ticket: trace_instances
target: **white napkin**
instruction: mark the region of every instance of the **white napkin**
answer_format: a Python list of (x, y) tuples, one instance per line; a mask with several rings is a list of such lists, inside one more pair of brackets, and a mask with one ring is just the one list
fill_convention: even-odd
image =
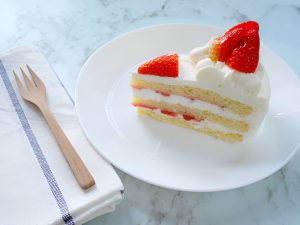
[[(0, 55), (0, 181), (0, 225), (7, 225), (79, 224), (81, 224), (95, 217), (114, 210), (115, 206), (121, 201), (123, 187), (119, 178), (111, 166), (98, 155), (88, 142), (82, 131), (78, 122), (73, 104), (43, 55), (35, 47), (19, 47)], [(77, 183), (52, 134), (41, 114), (32, 104), (24, 101), (19, 94), (12, 72), (14, 70), (20, 74), (20, 65), (24, 70), (26, 64), (30, 65), (44, 82), (46, 86), (49, 106), (61, 126), (95, 179), (97, 185), (88, 191), (83, 191)]]

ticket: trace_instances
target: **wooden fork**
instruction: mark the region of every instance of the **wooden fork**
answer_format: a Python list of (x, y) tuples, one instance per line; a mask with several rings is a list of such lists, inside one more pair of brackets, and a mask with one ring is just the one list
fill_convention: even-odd
[(70, 166), (75, 177), (82, 189), (87, 189), (94, 185), (95, 182), (92, 176), (68, 139), (53, 115), (48, 106), (46, 99), (46, 89), (44, 84), (36, 74), (30, 67), (31, 66), (27, 65), (26, 66), (31, 76), (32, 82), (29, 78), (25, 73), (21, 67), (20, 69), (27, 88), (22, 84), (15, 71), (13, 71), (19, 91), (22, 97), (26, 100), (34, 104), (39, 108), (47, 122), (55, 137), (64, 155)]

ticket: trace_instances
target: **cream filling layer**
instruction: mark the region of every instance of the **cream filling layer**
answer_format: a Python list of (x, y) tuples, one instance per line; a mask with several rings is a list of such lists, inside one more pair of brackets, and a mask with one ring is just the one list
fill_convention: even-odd
[(182, 75), (177, 78), (163, 77), (152, 75), (143, 75), (135, 73), (131, 74), (133, 79), (141, 80), (151, 82), (155, 82), (164, 84), (169, 85), (183, 86), (184, 85), (189, 86), (195, 88), (200, 88), (200, 89), (213, 91), (223, 96), (250, 106), (250, 107), (255, 108), (262, 106), (267, 106), (269, 101), (270, 92), (268, 76), (264, 76), (262, 80), (262, 87), (258, 94), (253, 95), (252, 93), (247, 92), (240, 86), (230, 81), (230, 78), (226, 79), (226, 82), (221, 81), (215, 82), (213, 76), (215, 77), (219, 75), (217, 74), (212, 75), (207, 71), (207, 74), (211, 75), (207, 80), (201, 76), (202, 82), (191, 80), (188, 79)]
[(203, 101), (197, 100), (191, 100), (188, 98), (181, 96), (172, 95), (168, 96), (164, 96), (152, 90), (148, 89), (133, 89), (133, 96), (141, 98), (145, 100), (151, 100), (162, 101), (173, 104), (180, 104), (184, 106), (193, 107), (202, 110), (207, 110), (213, 113), (229, 118), (247, 122), (249, 125), (249, 131), (245, 132), (244, 136), (248, 137), (253, 136), (263, 120), (267, 107), (256, 108), (254, 112), (250, 116), (244, 117), (240, 117), (240, 116), (220, 107)]
[(172, 95), (168, 96), (164, 96), (152, 90), (148, 89), (133, 89), (133, 94), (135, 97), (139, 97), (145, 100), (150, 100), (161, 101), (172, 104), (179, 104), (183, 106), (196, 108), (197, 109), (202, 110), (206, 110), (219, 115), (237, 120), (242, 120), (242, 119), (239, 115), (235, 114), (228, 110), (224, 108), (222, 108), (216, 105), (212, 104), (199, 100), (192, 100), (188, 98), (182, 96)]
[[(183, 116), (180, 114), (172, 118), (175, 118), (183, 120), (188, 123), (195, 128), (199, 129), (201, 128), (205, 128), (205, 127), (210, 129), (215, 130), (221, 131), (225, 133), (239, 133), (234, 131), (233, 131), (230, 129), (217, 124), (216, 124), (204, 119), (205, 120), (199, 121), (201, 122), (191, 120), (189, 121), (184, 120)], [(163, 117), (167, 118), (173, 117), (168, 115), (161, 113), (162, 112), (158, 109), (154, 109), (154, 110), (144, 108), (144, 110), (152, 111), (158, 114)]]

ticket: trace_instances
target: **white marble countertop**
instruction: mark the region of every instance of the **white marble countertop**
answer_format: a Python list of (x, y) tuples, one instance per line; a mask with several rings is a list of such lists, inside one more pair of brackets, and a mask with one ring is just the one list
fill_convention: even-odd
[[(261, 38), (263, 43), (282, 56), (295, 71), (300, 75), (300, 28), (300, 2), (296, 0), (258, 1), (216, 0), (217, 1), (197, 0), (186, 1), (180, 0), (125, 1), (103, 0), (58, 0), (46, 1), (30, 0), (26, 1), (18, 0), (6, 1), (2, 0), (0, 8), (0, 19), (1, 23), (0, 36), (0, 50), (3, 51), (21, 44), (33, 44), (39, 47), (49, 60), (51, 64), (71, 94), (73, 94), (77, 75), (81, 67), (87, 58), (95, 49), (119, 34), (141, 27), (149, 25), (174, 22), (187, 23), (199, 23), (224, 27), (228, 27), (245, 20), (251, 19), (259, 21), (261, 28)], [(298, 153), (283, 169), (266, 179), (246, 187), (228, 191), (212, 193), (188, 193), (169, 190), (147, 184), (118, 171), (126, 188), (125, 198), (116, 211), (90, 221), (87, 225), (96, 225), (100, 224), (113, 225), (155, 225), (160, 224), (169, 225), (178, 224), (182, 225), (189, 224), (268, 225), (299, 224), (300, 218), (300, 154)]]

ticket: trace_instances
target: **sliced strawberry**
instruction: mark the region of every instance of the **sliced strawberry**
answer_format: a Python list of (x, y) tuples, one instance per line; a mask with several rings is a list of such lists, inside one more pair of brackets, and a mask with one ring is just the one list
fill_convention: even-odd
[(258, 32), (255, 30), (249, 30), (245, 35), (245, 36), (241, 42), (235, 48), (229, 57), (226, 61), (226, 64), (230, 67), (238, 71), (246, 73), (251, 73), (255, 72), (259, 59), (259, 48), (260, 44)]
[(155, 92), (163, 96), (166, 96), (167, 97), (171, 95), (170, 93), (163, 91), (161, 91), (155, 90)]
[[(228, 30), (224, 35), (215, 39), (209, 51), (209, 55), (212, 61), (220, 61), (225, 63), (232, 68), (241, 72), (250, 73), (254, 72), (258, 64), (259, 48), (259, 34), (258, 36), (259, 27), (258, 23), (254, 21), (250, 21), (236, 25)], [(246, 52), (245, 48), (250, 48), (252, 49)], [(234, 52), (235, 57), (231, 57)], [(251, 38), (248, 36), (250, 35), (254, 36)], [(244, 48), (240, 47), (244, 44)], [(236, 52), (240, 50), (240, 54)], [(251, 56), (246, 54), (251, 53)], [(242, 58), (246, 58), (243, 61)], [(238, 61), (233, 61), (236, 59)], [(239, 57), (236, 56), (239, 55)]]
[(140, 107), (149, 109), (154, 110), (158, 108), (151, 106), (145, 104), (139, 103), (137, 103), (133, 102), (132, 105), (136, 107)]
[(177, 115), (177, 113), (175, 112), (170, 111), (161, 109), (161, 113), (174, 117), (178, 116)]
[(159, 76), (166, 77), (174, 77), (174, 78), (178, 77), (179, 70), (178, 67), (178, 54), (168, 54), (153, 59), (141, 65), (138, 69), (138, 73), (141, 74), (146, 74)]
[(189, 121), (193, 119), (195, 119), (195, 117), (188, 114), (184, 114), (182, 115), (185, 120)]

